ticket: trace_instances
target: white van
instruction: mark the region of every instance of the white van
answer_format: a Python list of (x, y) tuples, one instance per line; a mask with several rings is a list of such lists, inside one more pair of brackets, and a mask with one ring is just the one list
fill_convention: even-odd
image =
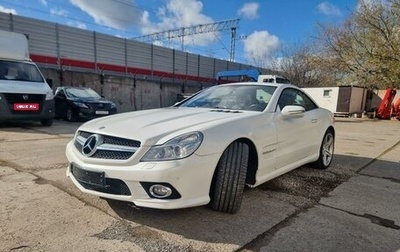
[(287, 79), (281, 76), (277, 75), (259, 75), (258, 78), (258, 82), (271, 83), (275, 83), (290, 84), (290, 81)]
[(29, 54), (28, 40), (25, 35), (18, 33), (0, 30), (0, 121), (27, 120), (35, 120), (40, 121), (43, 126), (52, 126), (54, 115), (54, 99), (53, 92), (40, 71), (36, 64), (31, 61)]

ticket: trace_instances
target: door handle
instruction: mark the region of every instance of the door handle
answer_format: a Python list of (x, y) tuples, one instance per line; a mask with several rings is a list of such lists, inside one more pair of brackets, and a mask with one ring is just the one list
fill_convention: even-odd
[(313, 119), (312, 118), (311, 123), (317, 123), (318, 119)]

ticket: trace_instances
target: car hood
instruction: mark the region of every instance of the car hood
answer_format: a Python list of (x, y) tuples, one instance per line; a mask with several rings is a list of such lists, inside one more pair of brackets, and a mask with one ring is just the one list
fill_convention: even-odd
[(9, 80), (0, 80), (1, 90), (2, 93), (16, 93), (37, 94), (41, 94), (46, 95), (49, 90), (51, 90), (47, 83), (43, 82), (29, 82), (25, 81)]
[(81, 126), (79, 130), (102, 134), (111, 135), (126, 138), (138, 140), (147, 146), (166, 141), (175, 136), (191, 131), (199, 131), (234, 121), (246, 117), (253, 116), (261, 112), (239, 111), (235, 111), (216, 109), (192, 108), (177, 108), (171, 107), (160, 109), (146, 110), (134, 112), (123, 113), (90, 121)]
[(111, 103), (111, 102), (105, 99), (101, 98), (102, 99), (88, 98), (72, 98), (71, 100), (75, 102), (93, 103), (101, 103), (106, 104)]

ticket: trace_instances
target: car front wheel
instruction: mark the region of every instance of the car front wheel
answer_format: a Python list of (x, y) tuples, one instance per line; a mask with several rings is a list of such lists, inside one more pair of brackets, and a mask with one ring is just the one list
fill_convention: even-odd
[(224, 151), (218, 163), (213, 180), (213, 187), (211, 191), (211, 206), (213, 210), (229, 213), (235, 213), (240, 209), (245, 182), (249, 155), (249, 147), (244, 143), (238, 142), (234, 142)]
[(323, 138), (322, 143), (320, 147), (319, 156), (318, 160), (315, 162), (314, 167), (318, 169), (325, 169), (329, 167), (331, 163), (333, 158), (334, 148), (334, 134), (332, 130), (328, 129)]
[(74, 114), (73, 115), (73, 111), (71, 107), (68, 107), (66, 111), (66, 119), (71, 122), (75, 122), (76, 120), (76, 118)]

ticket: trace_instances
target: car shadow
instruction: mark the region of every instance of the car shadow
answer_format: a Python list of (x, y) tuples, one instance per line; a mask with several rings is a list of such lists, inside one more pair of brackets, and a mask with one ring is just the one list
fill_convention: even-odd
[[(174, 210), (161, 210), (137, 207), (130, 203), (111, 200), (107, 200), (110, 207), (122, 220), (171, 233), (190, 239), (210, 243), (232, 244), (240, 248), (279, 223), (317, 204), (322, 197), (327, 197), (332, 190), (353, 176), (358, 175), (362, 170), (371, 164), (380, 161), (379, 165), (383, 167), (392, 167), (399, 164), (382, 160), (374, 160), (370, 158), (344, 155), (335, 155), (331, 168), (324, 170), (317, 170), (308, 166), (304, 166), (265, 183), (255, 188), (245, 190), (241, 210), (235, 214), (228, 214), (212, 211), (209, 206), (205, 206)], [(129, 229), (130, 235), (135, 236), (135, 229)]]

